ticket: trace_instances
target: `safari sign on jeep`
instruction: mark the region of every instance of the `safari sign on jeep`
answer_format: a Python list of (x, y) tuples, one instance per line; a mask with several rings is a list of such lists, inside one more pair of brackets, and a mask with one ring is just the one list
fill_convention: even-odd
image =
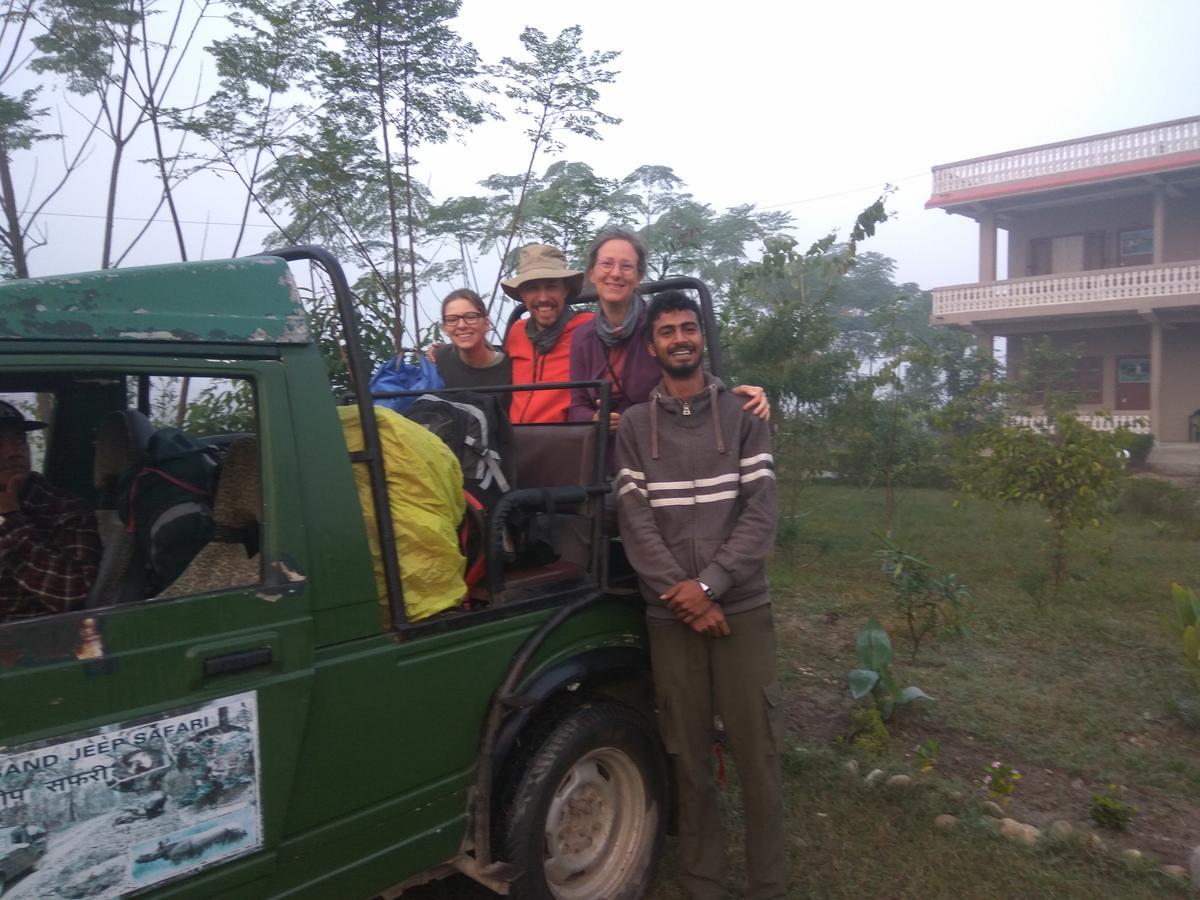
[[(394, 414), (375, 413), (349, 289), (338, 263), (320, 248), (296, 248), (269, 255), (11, 282), (0, 285), (0, 394), (28, 429), (36, 483), (86, 502), (99, 527), (98, 567), (85, 599), (56, 606), (0, 606), (0, 882), (4, 897), (374, 897), (460, 871), (510, 897), (615, 900), (642, 896), (668, 815), (666, 762), (655, 728), (642, 610), (603, 512), (606, 443), (594, 424), (513, 426), (514, 479), (473, 539), (482, 574), (469, 590), (459, 580), (455, 603), (431, 615), (417, 608), (422, 586), (437, 563), (404, 501), (437, 488), (393, 453)], [(289, 267), (316, 266), (333, 287), (352, 395), (335, 397)], [(514, 553), (515, 523), (539, 519), (552, 540), (539, 554)], [(0, 522), (0, 542), (23, 523)]]

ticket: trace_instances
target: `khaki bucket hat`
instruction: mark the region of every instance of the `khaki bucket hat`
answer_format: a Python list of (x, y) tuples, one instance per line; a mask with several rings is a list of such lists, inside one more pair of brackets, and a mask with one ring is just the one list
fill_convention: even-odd
[(507, 295), (515, 300), (520, 301), (518, 289), (524, 283), (535, 280), (560, 278), (566, 281), (568, 289), (568, 299), (578, 295), (582, 289), (584, 274), (581, 270), (571, 270), (567, 268), (564, 254), (554, 246), (543, 244), (531, 244), (521, 248), (517, 273), (512, 277), (501, 282), (503, 289)]

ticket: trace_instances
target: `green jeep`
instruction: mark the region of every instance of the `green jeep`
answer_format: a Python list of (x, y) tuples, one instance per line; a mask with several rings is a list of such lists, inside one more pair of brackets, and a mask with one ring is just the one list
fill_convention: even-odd
[[(368, 393), (335, 399), (288, 264), (313, 265), (334, 288), (351, 384), (368, 384), (350, 291), (337, 261), (320, 248), (296, 248), (272, 255), (111, 271), (0, 284), (0, 395), (34, 407), (50, 426), (37, 452), (47, 478), (93, 504), (105, 543), (100, 576), (83, 610), (0, 624), (0, 830), (31, 825), (49, 833), (41, 866), (6, 885), (12, 897), (395, 897), (411, 886), (460, 871), (511, 897), (612, 900), (643, 895), (668, 816), (667, 763), (656, 732), (641, 603), (603, 513), (606, 442), (592, 423), (514, 427), (518, 483), (496, 506), (484, 541), (491, 550), (475, 603), (410, 623), (395, 553), (382, 553), (390, 625), (385, 626), (353, 466), (370, 472), (380, 547), (395, 547), (379, 440)], [(213, 562), (184, 588), (150, 589), (113, 492), (144, 444), (150, 416), (175, 408), (179, 384), (219, 401), (238, 399), (239, 432), (190, 420), (189, 432), (215, 462), (249, 452), (254, 477), (216, 471), (213, 548), (221, 542), (222, 512), (236, 507), (254, 532), (254, 548), (232, 541), (241, 561), (228, 570)], [(530, 567), (503, 563), (504, 517), (524, 510), (554, 517), (563, 542), (557, 559)], [(336, 408), (357, 403), (366, 449), (348, 454)]]

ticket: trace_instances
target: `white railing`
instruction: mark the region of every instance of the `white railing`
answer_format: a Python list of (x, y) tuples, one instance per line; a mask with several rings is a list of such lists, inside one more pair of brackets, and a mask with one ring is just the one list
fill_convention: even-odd
[[(1150, 433), (1150, 413), (1147, 411), (1142, 413), (1102, 415), (1077, 415), (1077, 418), (1093, 430), (1100, 431), (1112, 431), (1125, 426), (1133, 433)], [(1020, 427), (1032, 428), (1043, 431), (1053, 431), (1053, 422), (1048, 416), (1008, 416), (1009, 424)]]
[(1149, 159), (1175, 153), (1200, 150), (1200, 116), (1148, 126), (951, 163), (933, 168), (933, 195), (938, 195), (993, 184), (1075, 171), (1118, 163)]
[(933, 315), (1015, 309), (1070, 304), (1200, 294), (1200, 260), (1179, 263), (1098, 270), (1080, 273), (1023, 278), (977, 284), (933, 289)]

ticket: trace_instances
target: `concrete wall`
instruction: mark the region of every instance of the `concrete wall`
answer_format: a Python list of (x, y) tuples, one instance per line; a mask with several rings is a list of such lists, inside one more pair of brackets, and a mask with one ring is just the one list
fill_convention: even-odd
[[(1200, 408), (1200, 322), (1163, 326), (1163, 358), (1161, 366), (1161, 407), (1159, 421), (1152, 424), (1156, 440), (1168, 442), (1187, 441), (1188, 416)], [(1150, 356), (1150, 325), (1145, 326), (1056, 332), (1050, 335), (1055, 349), (1081, 347), (1080, 356), (1103, 356), (1102, 402), (1098, 404), (1081, 404), (1078, 411), (1089, 414), (1101, 409), (1116, 411), (1116, 362), (1119, 357)], [(1018, 372), (1023, 358), (1025, 341), (1039, 341), (1040, 335), (1008, 336), (1007, 364), (1010, 373)]]
[(1175, 261), (1200, 259), (1200, 197), (1193, 193), (1182, 198), (1168, 198), (1166, 206), (1166, 232), (1164, 244), (1164, 261), (1168, 262)]
[[(1118, 234), (1125, 229), (1153, 228), (1153, 195), (1148, 191), (1144, 195), (1097, 201), (1029, 211), (1011, 215), (1004, 223), (1008, 231), (1008, 276), (1013, 279), (1029, 275), (1029, 242), (1034, 238), (1063, 236), (1098, 231), (1105, 231), (1105, 267), (1117, 267), (1120, 263), (1118, 248)], [(1165, 262), (1200, 259), (1200, 199), (1193, 193), (1179, 198), (1167, 198), (1165, 237), (1163, 244)]]
[(1188, 440), (1187, 421), (1189, 416), (1200, 408), (1200, 322), (1163, 327), (1163, 373), (1160, 422), (1156, 423), (1155, 434), (1157, 440), (1169, 442)]

